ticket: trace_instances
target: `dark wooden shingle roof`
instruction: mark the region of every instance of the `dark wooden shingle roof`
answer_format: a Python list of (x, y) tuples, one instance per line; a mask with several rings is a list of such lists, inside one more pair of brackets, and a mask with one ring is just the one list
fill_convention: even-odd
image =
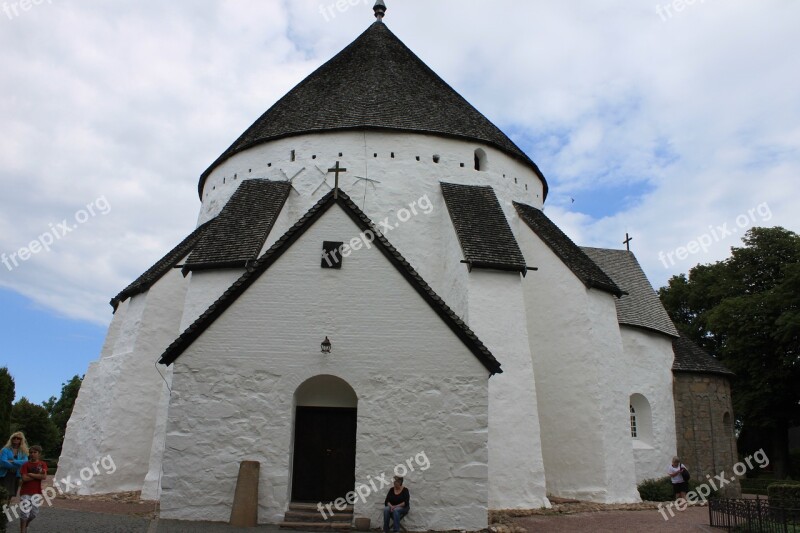
[(619, 323), (643, 328), (666, 334), (677, 338), (678, 332), (669, 317), (660, 300), (632, 252), (621, 250), (582, 247), (583, 251), (599, 266), (603, 269), (620, 288), (627, 293), (616, 301), (616, 309)]
[(482, 268), (517, 271), (527, 274), (525, 259), (514, 236), (494, 191), (491, 186), (476, 186), (441, 183), (442, 192), (465, 258), (470, 269), (475, 268)]
[(200, 226), (151, 267), (118, 294), (110, 300), (110, 304), (115, 312), (120, 303), (133, 296), (147, 291), (162, 277), (170, 270), (178, 265), (179, 262), (188, 255), (196, 244), (214, 222), (214, 219)]
[(732, 376), (735, 375), (720, 362), (706, 352), (686, 336), (682, 334), (673, 341), (674, 362), (672, 368), (673, 372), (695, 373), (706, 373)]
[(291, 185), (287, 182), (278, 182), (259, 179), (249, 179), (242, 182), (215, 220), (215, 224), (203, 233), (186, 262), (184, 271), (218, 268), (230, 268), (243, 267), (248, 262), (257, 258), (288, 196)]
[(339, 189), (338, 198), (334, 198), (334, 191), (330, 191), (302, 217), (255, 262), (249, 265), (245, 273), (236, 281), (190, 326), (162, 354), (159, 363), (170, 365), (266, 271), (329, 209), (335, 204), (339, 205), (363, 232), (371, 231), (375, 237), (373, 244), (400, 273), (491, 374), (502, 373), (500, 364), (489, 350), (469, 327), (444, 301), (427, 283), (379, 230), (368, 216), (343, 192)]
[(535, 163), (501, 131), (446, 83), (409, 49), (381, 22), (375, 22), (351, 44), (305, 79), (270, 108), (233, 143), (201, 176), (199, 186), (201, 196), (205, 180), (217, 166), (235, 154), (266, 141), (307, 133), (359, 129), (391, 130), (433, 134), (478, 141), (498, 148), (532, 168), (542, 181), (546, 198), (548, 185)]
[(589, 288), (594, 288), (608, 292), (618, 297), (622, 296), (625, 292), (599, 267), (564, 233), (540, 210), (529, 205), (513, 202), (520, 217), (569, 269)]

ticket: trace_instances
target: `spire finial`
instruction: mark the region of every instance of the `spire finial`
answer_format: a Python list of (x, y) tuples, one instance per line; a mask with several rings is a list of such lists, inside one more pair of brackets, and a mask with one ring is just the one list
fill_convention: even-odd
[(375, 17), (380, 21), (384, 18), (387, 8), (385, 4), (384, 0), (376, 0), (376, 3), (373, 9), (375, 13)]

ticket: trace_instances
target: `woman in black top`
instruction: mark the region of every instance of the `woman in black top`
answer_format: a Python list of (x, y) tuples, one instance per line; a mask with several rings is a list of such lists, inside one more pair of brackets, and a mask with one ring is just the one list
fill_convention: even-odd
[(384, 519), (383, 532), (389, 533), (389, 526), (390, 518), (394, 519), (394, 524), (393, 528), (394, 532), (400, 532), (400, 521), (408, 512), (410, 508), (410, 495), (408, 489), (403, 486), (403, 478), (399, 476), (395, 476), (393, 482), (393, 486), (388, 492), (384, 504)]

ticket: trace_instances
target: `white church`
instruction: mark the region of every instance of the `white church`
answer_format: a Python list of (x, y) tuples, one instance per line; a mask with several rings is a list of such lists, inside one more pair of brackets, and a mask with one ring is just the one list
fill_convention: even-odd
[(196, 230), (112, 300), (114, 315), (99, 359), (89, 366), (68, 427), (58, 471), (77, 471), (110, 453), (119, 469), (112, 475), (94, 477), (79, 488), (85, 494), (142, 490), (142, 499), (159, 499), (161, 518), (228, 522), (241, 461), (259, 461), (258, 522), (292, 525), (297, 509), (330, 502), (360, 487), (350, 515), (378, 520), (387, 488), (374, 480), (404, 472), (412, 506), (404, 524), (410, 530), (485, 529), (489, 509), (547, 507), (551, 496), (610, 503), (638, 502), (637, 482), (662, 475), (676, 448), (676, 410), (673, 395), (673, 342), (679, 336), (634, 257), (629, 251), (580, 248), (542, 212), (549, 188), (541, 170), (519, 147), (428, 67), (383, 22), (386, 6), (377, 0), (375, 21), (351, 44), (301, 82), (263, 114), (199, 178), (200, 211)]

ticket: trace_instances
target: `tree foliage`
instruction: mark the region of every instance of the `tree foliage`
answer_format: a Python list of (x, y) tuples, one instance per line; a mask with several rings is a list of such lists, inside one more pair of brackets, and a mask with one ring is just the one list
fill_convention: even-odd
[(737, 421), (745, 431), (771, 442), (776, 470), (779, 474), (785, 471), (788, 454), (788, 427), (800, 418), (800, 236), (783, 228), (753, 228), (743, 237), (744, 247), (733, 247), (731, 257), (713, 264), (696, 266), (686, 275), (675, 276), (659, 292), (662, 302), (678, 328), (723, 362), (736, 375), (733, 381), (733, 400)]
[(12, 405), (15, 395), (15, 383), (13, 377), (11, 376), (7, 367), (2, 367), (0, 370), (0, 440), (1, 438), (0, 447), (6, 441), (11, 432), (10, 429)]
[(12, 409), (11, 426), (13, 431), (22, 431), (25, 435), (29, 445), (38, 444), (42, 446), (46, 458), (56, 458), (60, 445), (59, 430), (49, 416), (47, 410), (43, 407), (32, 403), (24, 397), (15, 403)]
[(82, 383), (82, 377), (76, 375), (67, 382), (62, 384), (61, 396), (58, 399), (54, 396), (42, 404), (48, 412), (50, 417), (58, 428), (63, 439), (67, 423), (70, 417)]

